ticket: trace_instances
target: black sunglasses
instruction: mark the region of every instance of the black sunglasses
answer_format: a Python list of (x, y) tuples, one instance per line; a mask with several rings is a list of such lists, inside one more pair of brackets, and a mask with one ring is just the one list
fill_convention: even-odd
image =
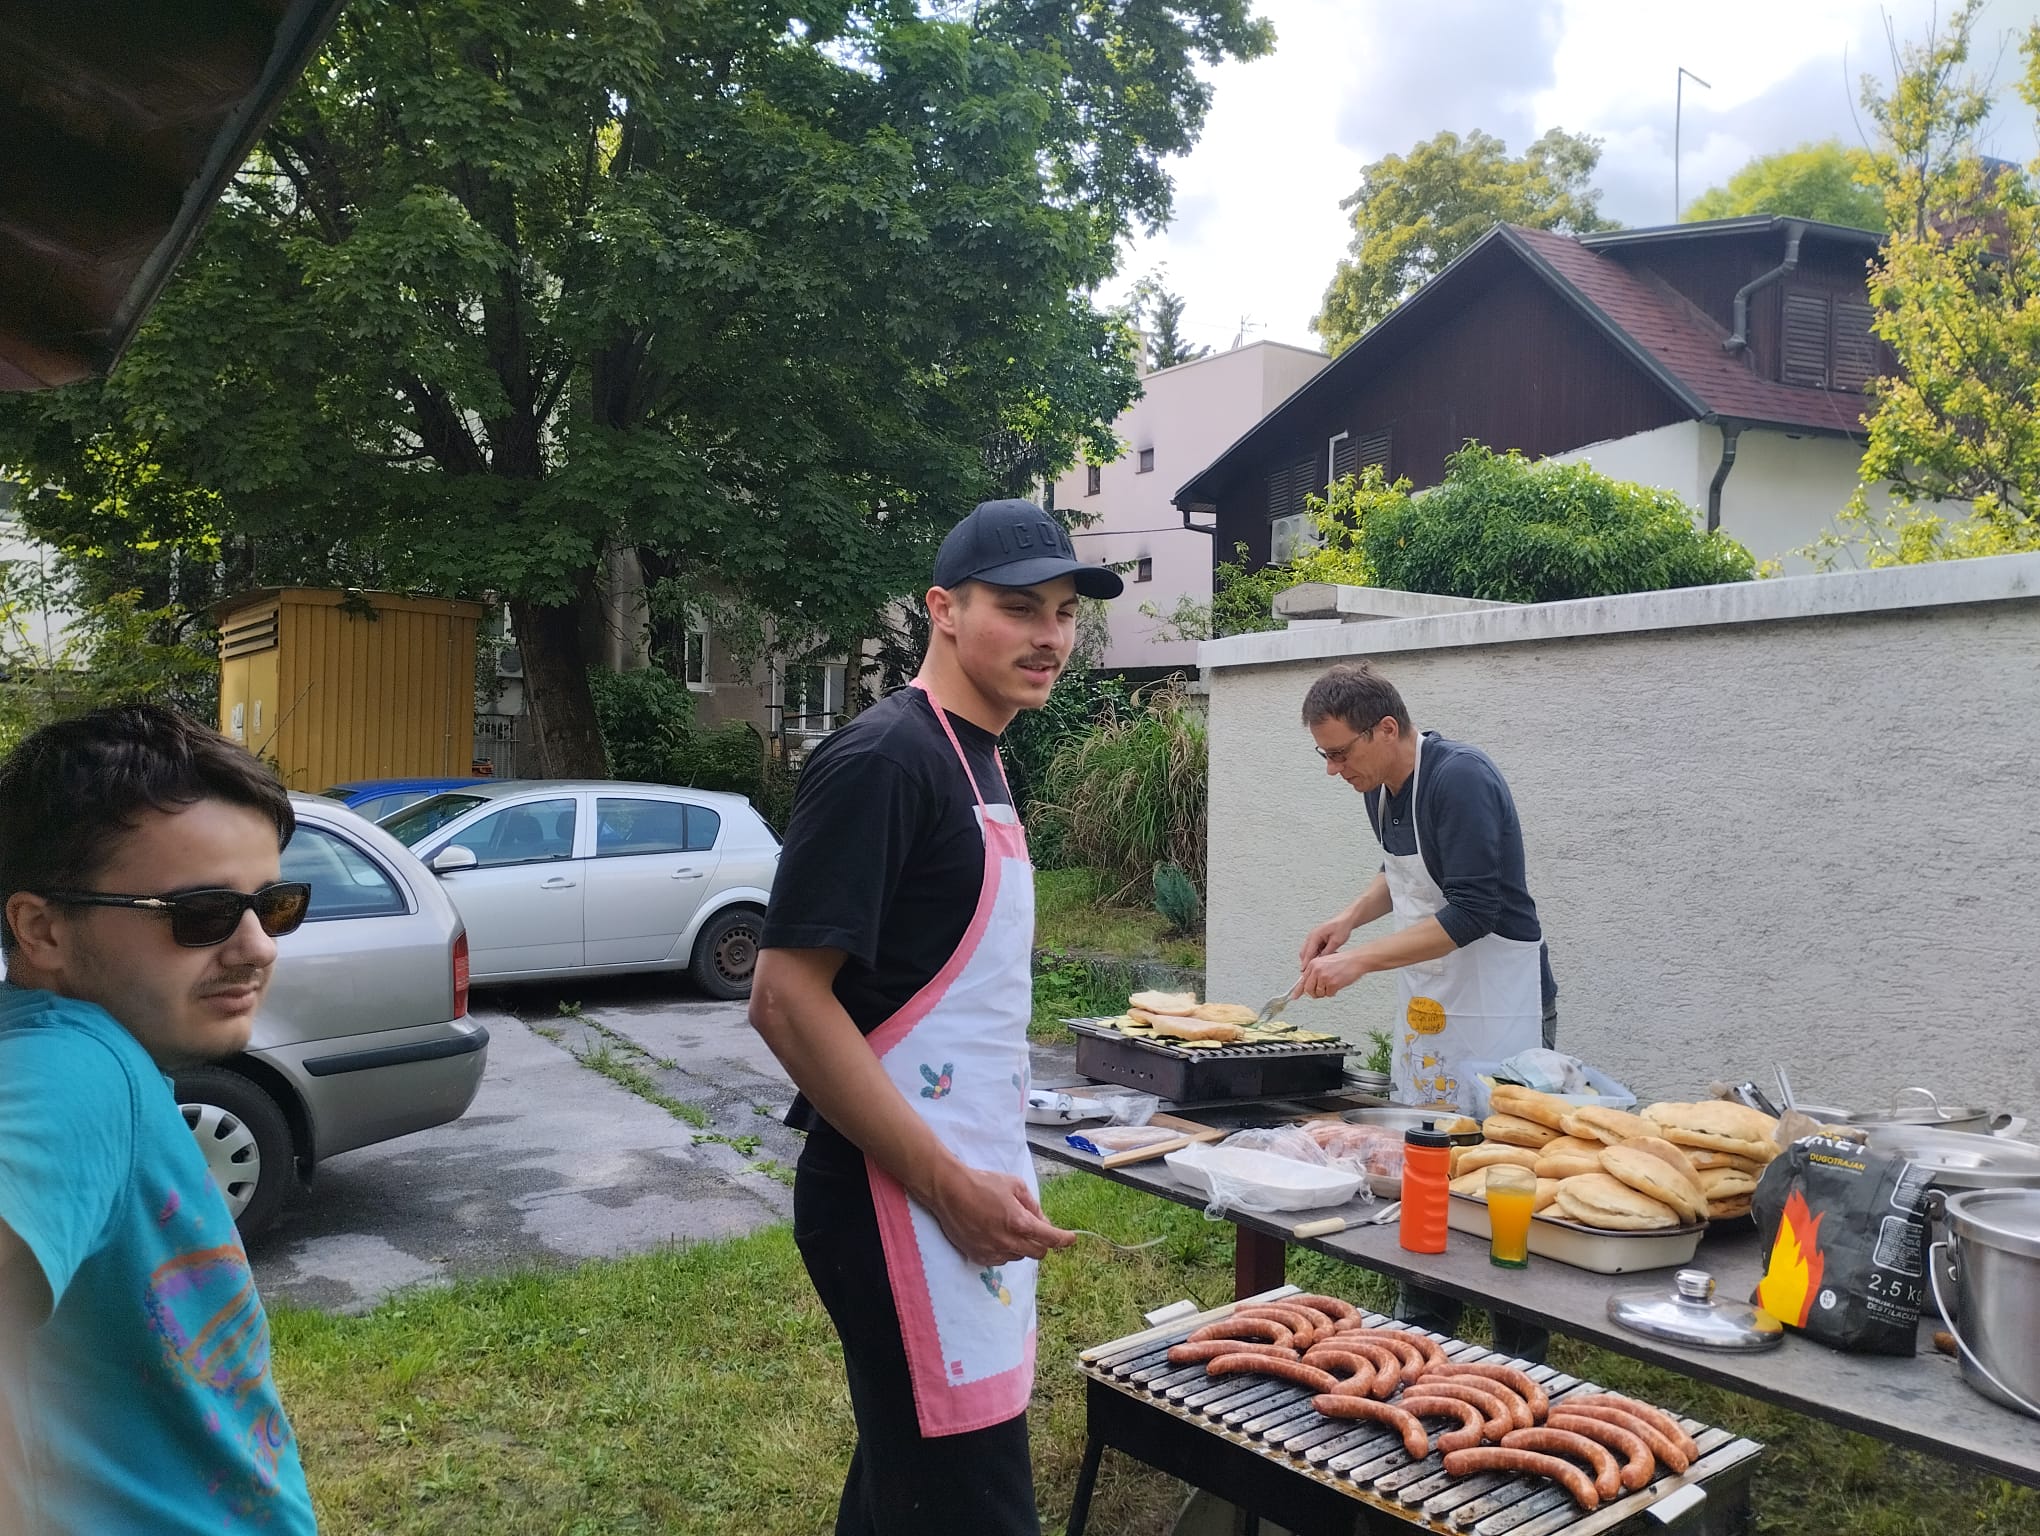
[(184, 947), (212, 947), (226, 942), (238, 928), (243, 914), (253, 910), (264, 933), (275, 938), (294, 932), (308, 916), (312, 888), (305, 882), (276, 882), (249, 894), (227, 889), (202, 889), (158, 897), (72, 891), (42, 892), (44, 899), (62, 905), (131, 908), (168, 916), (174, 943)]

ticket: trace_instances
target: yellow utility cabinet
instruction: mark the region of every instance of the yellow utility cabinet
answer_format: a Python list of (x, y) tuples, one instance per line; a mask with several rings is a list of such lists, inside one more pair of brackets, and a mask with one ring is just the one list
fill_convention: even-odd
[(220, 730), (274, 764), (289, 788), (316, 792), (338, 782), (399, 777), (468, 775), (474, 762), (474, 707), (477, 628), (484, 610), (476, 602), (311, 588), (266, 589), (226, 600), (215, 607), (221, 653)]

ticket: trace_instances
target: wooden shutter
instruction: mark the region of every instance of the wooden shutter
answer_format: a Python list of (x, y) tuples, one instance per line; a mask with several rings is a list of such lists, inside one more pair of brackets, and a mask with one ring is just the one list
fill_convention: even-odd
[(1789, 385), (1819, 388), (1828, 387), (1829, 300), (1825, 293), (1788, 290), (1783, 297), (1783, 318), (1780, 381)]
[(1391, 445), (1391, 434), (1387, 429), (1359, 438), (1355, 446), (1355, 471), (1370, 466), (1379, 466), (1386, 472), (1389, 468)]
[(1862, 392), (1878, 371), (1878, 341), (1871, 329), (1873, 311), (1869, 302), (1838, 294), (1832, 304), (1832, 384), (1835, 389)]

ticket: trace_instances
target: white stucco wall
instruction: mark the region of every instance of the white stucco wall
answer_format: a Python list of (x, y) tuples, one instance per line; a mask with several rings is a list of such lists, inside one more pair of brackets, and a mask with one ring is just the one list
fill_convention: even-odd
[[(1808, 574), (1817, 567), (1805, 554), (1852, 497), (1859, 483), (1860, 447), (1843, 438), (1792, 435), (1778, 431), (1747, 429), (1740, 436), (1737, 461), (1722, 489), (1721, 528), (1748, 548), (1759, 561), (1776, 561), (1784, 575)], [(1672, 491), (1704, 519), (1709, 487), (1721, 459), (1722, 435), (1719, 427), (1688, 421), (1554, 455), (1556, 461), (1589, 463), (1599, 473)], [(1882, 490), (1874, 487), (1869, 498), (1872, 509), (1881, 513), (1889, 503)]]
[[(1056, 482), (1056, 506), (1098, 518), (1075, 536), (1079, 556), (1093, 564), (1152, 560), (1150, 579), (1137, 583), (1129, 573), (1126, 592), (1110, 604), (1111, 638), (1101, 664), (1107, 670), (1195, 664), (1195, 642), (1157, 640), (1158, 622), (1140, 613), (1147, 604), (1168, 615), (1184, 595), (1204, 603), (1211, 597), (1211, 537), (1185, 529), (1171, 496), (1181, 485), (1330, 362), (1323, 354), (1273, 342), (1257, 342), (1144, 376), (1143, 394), (1113, 425), (1124, 450), (1117, 460), (1101, 467), (1100, 493), (1088, 495), (1086, 468), (1081, 462)], [(1153, 449), (1154, 469), (1139, 470), (1141, 449)]]
[[(1368, 655), (1402, 689), (1417, 724), (1484, 747), (1509, 779), (1524, 825), (1530, 874), (1561, 991), (1560, 1046), (1609, 1069), (1645, 1097), (1698, 1094), (1712, 1081), (1769, 1080), (1772, 1063), (1785, 1062), (1802, 1097), (1868, 1104), (1905, 1083), (2040, 1114), (2040, 555), (2028, 555), (1415, 619), (1324, 625), (1213, 642), (1203, 648), (1211, 702), (1210, 996), (1258, 1001), (1294, 978), (1301, 935), (1363, 888), (1380, 857), (1358, 795), (1324, 773), (1298, 718), (1306, 687), (1332, 660)], [(1351, 1035), (1391, 1018), (1393, 978), (1371, 977), (1332, 1002), (1298, 1004), (1292, 1017)]]

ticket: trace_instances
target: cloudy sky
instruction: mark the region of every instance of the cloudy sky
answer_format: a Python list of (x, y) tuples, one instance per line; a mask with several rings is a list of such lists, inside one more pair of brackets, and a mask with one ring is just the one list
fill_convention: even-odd
[[(1936, 0), (1705, 0), (1257, 0), (1279, 35), (1272, 57), (1214, 71), (1216, 99), (1200, 146), (1176, 166), (1176, 215), (1169, 230), (1136, 243), (1123, 266), (1124, 282), (1163, 265), (1170, 285), (1188, 300), (1184, 326), (1192, 340), (1224, 348), (1246, 324), (1248, 337), (1316, 347), (1309, 325), (1351, 232), (1338, 202), (1356, 188), (1361, 166), (1448, 129), (1494, 133), (1515, 153), (1552, 126), (1602, 138), (1602, 212), (1630, 226), (1672, 221), (1674, 81), (1681, 64), (1712, 86), (1685, 85), (1680, 194), (1688, 201), (1757, 154), (1831, 136), (1859, 142), (1858, 80), (1867, 70), (1889, 77), (1886, 16), (1902, 39), (1923, 36)], [(2006, 40), (2040, 17), (2040, 0), (1990, 0), (1980, 31), (1984, 68), (1994, 65), (2001, 103), (1987, 149), (2023, 163), (2035, 157), (2034, 114), (2012, 94), (2021, 60)]]

